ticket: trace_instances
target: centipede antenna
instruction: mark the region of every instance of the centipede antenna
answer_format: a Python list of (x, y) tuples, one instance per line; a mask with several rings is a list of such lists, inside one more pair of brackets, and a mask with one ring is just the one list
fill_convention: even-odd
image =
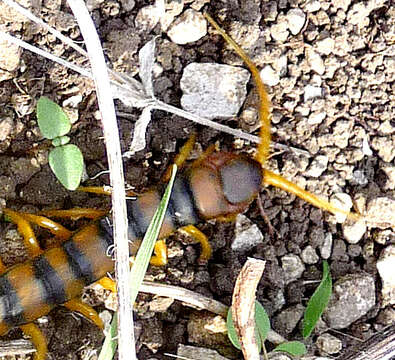
[(263, 165), (268, 157), (271, 138), (270, 127), (271, 129), (271, 103), (267, 93), (266, 88), (261, 79), (259, 71), (256, 66), (244, 51), (212, 18), (209, 14), (205, 13), (203, 14), (210, 23), (221, 35), (225, 40), (236, 52), (242, 59), (249, 69), (255, 82), (260, 99), (259, 112), (259, 116), (261, 125), (260, 132), (260, 141), (257, 152), (256, 159)]

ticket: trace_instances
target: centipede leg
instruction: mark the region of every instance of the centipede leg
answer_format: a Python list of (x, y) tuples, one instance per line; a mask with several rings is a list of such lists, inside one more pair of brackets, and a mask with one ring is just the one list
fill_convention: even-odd
[(180, 229), (180, 230), (185, 232), (191, 236), (198, 242), (200, 243), (202, 249), (201, 252), (198, 262), (202, 264), (205, 264), (211, 256), (212, 252), (211, 246), (206, 235), (193, 225), (188, 225), (181, 228)]
[(21, 213), (8, 209), (4, 209), (3, 212), (5, 216), (9, 218), (9, 220), (16, 224), (19, 232), (23, 237), (25, 245), (29, 253), (33, 258), (39, 255), (43, 252), (36, 237), (32, 228), (29, 222), (25, 218), (25, 214)]
[(102, 278), (97, 281), (96, 282), (96, 283), (101, 285), (104, 289), (108, 290), (114, 293), (116, 292), (116, 282), (108, 277), (107, 276)]
[(167, 264), (167, 246), (164, 240), (159, 240), (155, 243), (154, 250), (154, 254), (151, 258), (150, 261), (151, 265), (158, 266), (163, 266)]
[[(196, 141), (196, 135), (194, 132), (187, 141), (182, 147), (179, 152), (176, 156), (174, 160), (173, 164), (177, 165), (177, 168), (180, 170), (183, 166), (187, 159), (193, 149), (194, 145)], [(172, 171), (172, 166), (169, 166), (166, 171), (162, 177), (162, 182), (168, 182), (170, 179)]]
[(98, 314), (92, 307), (87, 304), (82, 302), (80, 299), (76, 298), (70, 300), (63, 304), (65, 307), (72, 311), (74, 311), (79, 313), (90, 320), (101, 329), (105, 328), (104, 327), (103, 321), (101, 319)]
[(338, 208), (326, 201), (317, 197), (309, 192), (304, 190), (295, 184), (281, 176), (272, 172), (268, 170), (264, 170), (264, 178), (263, 182), (267, 185), (271, 185), (293, 194), (315, 206), (324, 210), (326, 210), (334, 214), (341, 214), (346, 215), (351, 218), (355, 220), (359, 218), (358, 214), (352, 213)]
[(46, 216), (60, 218), (67, 218), (73, 220), (77, 220), (83, 218), (95, 220), (107, 214), (109, 210), (100, 210), (92, 208), (74, 208), (67, 210), (50, 210), (42, 211), (41, 214)]
[(47, 344), (46, 339), (44, 335), (38, 327), (38, 326), (32, 323), (27, 323), (29, 324), (21, 325), (20, 327), (24, 334), (30, 337), (32, 342), (36, 349), (36, 354), (35, 352), (33, 360), (45, 360), (47, 352)]

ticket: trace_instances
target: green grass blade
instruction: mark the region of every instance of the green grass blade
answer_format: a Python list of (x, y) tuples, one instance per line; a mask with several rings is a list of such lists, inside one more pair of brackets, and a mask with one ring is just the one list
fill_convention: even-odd
[[(148, 228), (137, 254), (135, 261), (131, 270), (131, 284), (132, 302), (134, 303), (145, 274), (148, 267), (154, 246), (159, 234), (167, 208), (176, 174), (177, 166), (173, 164), (173, 169), (172, 176), (157, 210)], [(107, 334), (100, 354), (98, 360), (112, 360), (117, 347), (117, 342), (115, 337), (117, 332), (117, 315), (114, 313), (110, 332)]]
[(327, 306), (332, 293), (332, 281), (329, 266), (325, 260), (323, 263), (323, 277), (321, 282), (308, 302), (307, 307), (304, 314), (303, 329), (303, 337), (306, 338), (311, 334), (316, 324), (323, 312)]
[(41, 96), (37, 103), (36, 112), (38, 123), (38, 125), (43, 136), (48, 139), (53, 139), (57, 137), (63, 136), (69, 132), (71, 128), (71, 124), (69, 119), (60, 106), (48, 98)]
[(281, 344), (276, 347), (273, 351), (280, 351), (285, 352), (293, 356), (301, 356), (307, 353), (307, 350), (304, 344), (298, 341), (292, 341), (290, 342), (286, 342)]

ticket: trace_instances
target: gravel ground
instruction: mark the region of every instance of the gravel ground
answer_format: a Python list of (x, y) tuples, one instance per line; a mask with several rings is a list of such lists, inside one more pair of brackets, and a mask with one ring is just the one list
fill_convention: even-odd
[[(168, 240), (170, 260), (167, 267), (150, 269), (150, 278), (189, 289), (229, 304), (236, 275), (248, 256), (265, 259), (267, 266), (256, 295), (269, 313), (273, 329), (288, 339), (301, 339), (300, 330), (303, 310), (321, 275), (323, 258), (329, 261), (334, 282), (334, 295), (318, 329), (306, 342), (310, 356), (337, 356), (356, 344), (395, 323), (395, 288), (393, 270), (395, 263), (395, 124), (394, 80), (395, 76), (395, 8), (391, 0), (350, 1), (287, 0), (271, 1), (248, 0), (219, 2), (206, 0), (169, 1), (162, 19), (157, 6), (134, 0), (106, 1), (90, 0), (88, 4), (110, 63), (115, 71), (138, 74), (138, 50), (157, 35), (154, 74), (154, 94), (163, 101), (248, 132), (257, 131), (257, 95), (238, 57), (208, 25), (201, 12), (208, 11), (252, 58), (260, 70), (273, 104), (273, 143), (285, 145), (280, 152), (277, 146), (266, 166), (314, 193), (355, 209), (366, 215), (366, 221), (349, 224), (276, 189), (263, 188), (260, 201), (272, 228), (272, 232), (255, 202), (234, 224), (210, 222), (199, 226), (210, 238), (214, 252), (207, 266), (197, 265), (199, 248), (177, 233)], [(64, 106), (73, 122), (72, 142), (80, 146), (85, 157), (87, 174), (92, 176), (107, 168), (102, 134), (92, 82), (61, 66), (0, 40), (0, 208), (9, 207), (30, 211), (46, 208), (103, 207), (108, 200), (64, 190), (51, 173), (47, 164), (48, 146), (39, 133), (34, 111), (36, 100), (45, 94)], [(187, 356), (190, 345), (216, 350), (227, 358), (241, 357), (221, 332), (213, 334), (205, 329), (219, 319), (208, 313), (202, 314), (181, 304), (142, 295), (137, 304), (136, 332), (140, 359), (166, 359), (165, 352)], [(125, 162), (126, 182), (141, 191), (157, 183), (179, 148), (194, 130), (199, 135), (194, 157), (213, 142), (221, 149), (253, 154), (255, 145), (160, 111), (155, 111), (147, 133), (147, 147)], [(52, 359), (95, 359), (103, 336), (91, 323), (60, 308), (38, 322), (48, 337), (50, 354)], [(87, 62), (39, 27), (12, 11), (1, 1), (0, 28), (81, 66)], [(31, 2), (24, 0), (20, 3), (74, 40), (81, 41), (79, 30), (68, 8), (60, 1)], [(9, 265), (25, 261), (27, 256), (14, 225), (1, 221), (0, 226), (0, 256)], [(129, 150), (132, 129), (141, 112), (118, 102), (123, 151)], [(107, 314), (99, 293), (88, 299)], [(109, 184), (105, 175), (86, 183), (90, 185)], [(21, 338), (21, 333), (15, 329), (7, 339)], [(209, 354), (191, 350), (202, 358)], [(48, 234), (39, 230), (39, 234), (44, 240)], [(66, 223), (76, 229), (80, 224)], [(111, 308), (111, 299), (105, 303)]]

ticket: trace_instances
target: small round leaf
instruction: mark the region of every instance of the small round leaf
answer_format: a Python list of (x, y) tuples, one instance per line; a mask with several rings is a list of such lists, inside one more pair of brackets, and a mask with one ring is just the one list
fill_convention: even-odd
[(53, 172), (57, 178), (66, 189), (71, 190), (75, 190), (79, 186), (81, 179), (83, 171), (83, 157), (81, 152), (79, 148), (75, 145), (71, 144), (67, 144), (67, 145), (56, 147), (50, 151), (49, 156), (49, 164)]
[(301, 356), (307, 353), (307, 350), (304, 344), (298, 341), (289, 341), (291, 342), (286, 342), (279, 345), (273, 350), (276, 351), (280, 351), (285, 352), (293, 356)]
[(37, 112), (38, 125), (43, 136), (48, 139), (53, 139), (62, 136), (66, 134), (70, 131), (71, 125), (70, 121), (67, 116), (64, 112), (61, 107), (51, 100), (46, 97), (40, 97), (37, 103), (36, 113)]
[(55, 148), (56, 147), (68, 144), (70, 141), (70, 137), (66, 136), (63, 136), (55, 138), (52, 140), (52, 144)]
[(239, 350), (241, 350), (241, 346), (239, 340), (238, 341), (238, 336), (235, 329), (232, 317), (232, 313), (231, 308), (229, 308), (227, 316), (227, 319), (226, 324), (228, 333), (228, 337), (233, 345), (233, 346)]

